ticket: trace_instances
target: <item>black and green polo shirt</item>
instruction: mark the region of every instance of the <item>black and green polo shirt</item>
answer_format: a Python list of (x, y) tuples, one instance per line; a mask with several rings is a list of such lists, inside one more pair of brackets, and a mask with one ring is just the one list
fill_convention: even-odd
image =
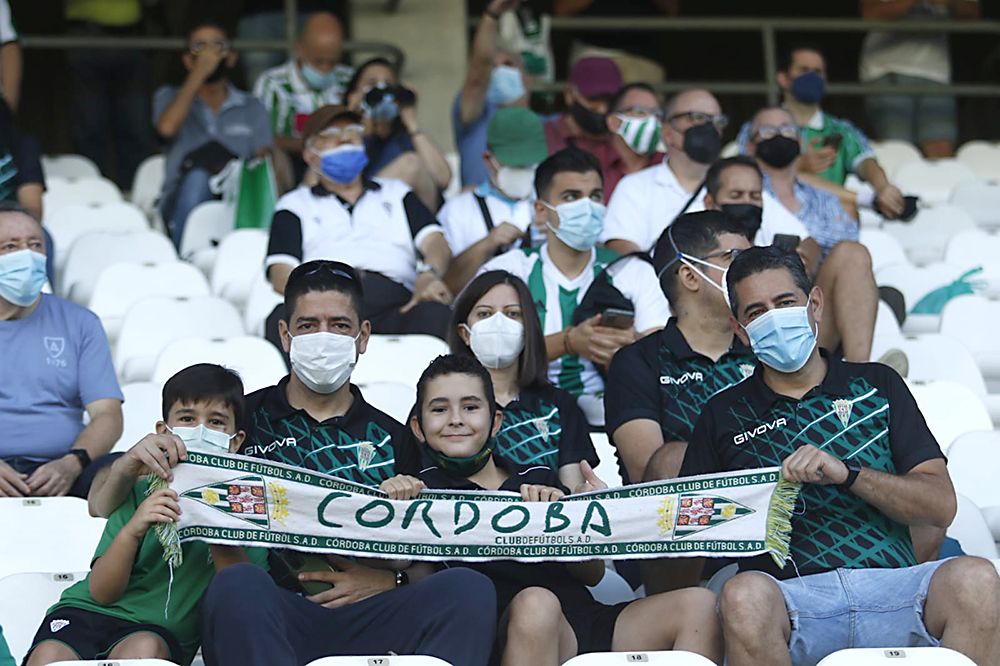
[(319, 422), (303, 410), (292, 407), (287, 400), (288, 375), (276, 385), (259, 390), (247, 396), (247, 437), (239, 453), (312, 470), (374, 487), (397, 474), (416, 474), (419, 470), (416, 453), (404, 439), (405, 430), (402, 424), (367, 403), (356, 385), (349, 386), (355, 401), (344, 415)]
[[(798, 400), (775, 393), (765, 382), (760, 368), (748, 379), (707, 402), (687, 449), (680, 476), (776, 466), (799, 447), (809, 443), (841, 459), (856, 459), (862, 466), (901, 476), (925, 461), (944, 458), (905, 382), (892, 369), (877, 363), (856, 364), (833, 359), (821, 349), (829, 368), (823, 381)], [(791, 561), (779, 572), (768, 555), (740, 560), (743, 570), (761, 570), (780, 578), (824, 572), (838, 568), (899, 568), (917, 564), (907, 527), (890, 518), (855, 494), (838, 486), (803, 485), (792, 521)]]
[[(672, 317), (662, 331), (651, 334), (619, 350), (613, 358), (609, 371), (604, 399), (607, 431), (612, 437), (618, 428), (632, 420), (647, 419), (659, 422), (664, 441), (688, 441), (704, 405), (713, 396), (742, 381), (754, 371), (755, 359), (751, 351), (734, 336), (732, 348), (716, 361), (693, 350), (678, 327), (676, 318)], [(620, 464), (622, 477), (629, 483), (624, 465)]]
[(596, 467), (598, 459), (589, 435), (589, 429), (585, 416), (572, 396), (566, 392), (550, 385), (522, 389), (517, 399), (502, 407), (503, 419), (501, 428), (496, 438), (496, 454), (518, 465), (528, 466), (543, 465), (557, 472), (563, 465), (574, 464), (586, 460)]

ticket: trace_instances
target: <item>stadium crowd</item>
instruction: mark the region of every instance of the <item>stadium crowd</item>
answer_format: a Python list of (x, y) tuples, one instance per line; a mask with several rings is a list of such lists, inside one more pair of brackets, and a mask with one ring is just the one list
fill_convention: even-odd
[[(531, 79), (523, 54), (501, 43), (498, 23), (520, 0), (491, 0), (477, 25), (465, 77), (451, 107), (463, 192), (442, 198), (452, 174), (443, 152), (417, 122), (418, 97), (388, 60), (376, 58), (352, 67), (342, 61), (344, 29), (335, 15), (318, 11), (305, 20), (293, 59), (262, 72), (248, 92), (229, 81), (239, 56), (222, 24), (201, 21), (187, 33), (184, 82), (155, 91), (151, 120), (167, 157), (159, 210), (178, 248), (197, 205), (216, 197), (211, 183), (232, 159), (269, 158), (284, 187), (271, 221), (263, 272), (281, 301), (267, 321), (266, 336), (282, 352), (290, 370), (278, 384), (246, 394), (237, 373), (207, 362), (180, 370), (162, 386), (162, 418), (125, 453), (109, 454), (122, 432), (122, 395), (103, 325), (95, 313), (47, 291), (57, 251), (41, 223), (42, 177), (38, 144), (17, 130), (10, 109), (18, 99), (5, 72), (0, 131), (0, 426), (0, 498), (72, 495), (87, 499), (91, 513), (108, 519), (88, 577), (67, 589), (39, 623), (25, 666), (77, 659), (159, 658), (189, 665), (199, 650), (207, 665), (303, 664), (327, 655), (429, 654), (456, 665), (553, 666), (588, 652), (686, 650), (721, 665), (811, 665), (847, 647), (945, 646), (979, 664), (1000, 666), (1000, 580), (992, 563), (942, 546), (958, 505), (943, 453), (904, 381), (907, 358), (897, 349), (871, 361), (879, 295), (869, 252), (859, 241), (859, 209), (897, 220), (914, 212), (854, 123), (823, 112), (826, 58), (815, 45), (795, 45), (779, 59), (782, 105), (759, 109), (739, 130), (739, 156), (722, 158), (722, 131), (731, 120), (710, 91), (691, 89), (662, 100), (649, 81), (627, 79), (614, 58), (586, 54), (572, 62), (561, 115), (542, 117), (529, 107)], [(607, 575), (604, 561), (443, 563), (359, 559), (185, 541), (183, 565), (168, 568), (154, 527), (179, 520), (180, 499), (161, 484), (193, 449), (250, 456), (340, 477), (408, 501), (427, 489), (508, 490), (533, 503), (602, 488), (592, 432), (608, 433), (626, 484), (773, 466), (802, 488), (792, 521), (790, 557), (782, 568), (765, 556), (742, 559), (716, 595), (705, 584), (734, 560), (671, 558), (616, 564), (641, 597), (628, 603), (602, 604), (587, 590)], [(374, 333), (436, 335), (451, 349), (428, 366), (416, 386), (417, 400), (405, 424), (378, 410), (351, 379)], [(915, 137), (932, 156), (955, 137), (944, 98), (914, 112)], [(869, 4), (896, 16), (968, 12), (971, 0), (892, 0)], [(888, 86), (917, 76), (891, 69), (891, 42), (869, 40), (865, 75)], [(907, 98), (899, 95), (871, 101), (881, 131), (891, 136)], [(866, 196), (844, 188), (849, 174), (871, 185)]]

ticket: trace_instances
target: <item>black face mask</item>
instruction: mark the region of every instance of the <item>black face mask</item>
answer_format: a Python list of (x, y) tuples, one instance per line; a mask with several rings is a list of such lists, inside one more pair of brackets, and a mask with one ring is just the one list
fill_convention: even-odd
[(757, 144), (756, 156), (766, 164), (774, 168), (784, 168), (793, 162), (800, 153), (800, 145), (798, 140), (778, 135)]
[(218, 64), (216, 68), (204, 81), (208, 83), (215, 83), (227, 77), (230, 71), (230, 67), (228, 65), (227, 58), (223, 58)]
[(748, 240), (752, 242), (758, 231), (762, 223), (762, 207), (760, 206), (748, 203), (731, 203), (729, 204), (721, 204), (720, 209), (726, 216), (743, 226), (748, 237)]
[(683, 142), (683, 151), (692, 160), (701, 164), (711, 164), (717, 160), (721, 152), (721, 136), (712, 123), (704, 123), (692, 127), (685, 131)]
[(588, 134), (597, 135), (604, 134), (609, 131), (606, 124), (605, 114), (595, 112), (585, 107), (578, 101), (575, 100), (569, 110), (572, 118), (580, 128)]

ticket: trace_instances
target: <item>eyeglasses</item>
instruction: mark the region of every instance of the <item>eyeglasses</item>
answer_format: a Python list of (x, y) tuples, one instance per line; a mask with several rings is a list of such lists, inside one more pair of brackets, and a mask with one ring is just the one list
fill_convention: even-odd
[(616, 110), (617, 114), (626, 116), (639, 117), (653, 116), (662, 121), (664, 116), (663, 111), (660, 109), (655, 107), (635, 106), (631, 106)]
[(791, 123), (787, 123), (779, 126), (769, 125), (764, 125), (758, 128), (755, 134), (755, 138), (759, 141), (767, 140), (779, 135), (789, 138), (797, 139), (799, 135), (799, 129), (797, 125)]
[(729, 119), (725, 114), (711, 114), (693, 111), (674, 114), (666, 120), (673, 125), (676, 120), (683, 118), (687, 118), (693, 126), (711, 123), (719, 130), (723, 129), (728, 125)]
[(229, 51), (231, 47), (231, 43), (227, 40), (216, 40), (214, 41), (200, 41), (192, 42), (189, 46), (189, 52), (194, 55), (198, 55), (207, 48), (211, 47), (218, 52), (222, 52)]

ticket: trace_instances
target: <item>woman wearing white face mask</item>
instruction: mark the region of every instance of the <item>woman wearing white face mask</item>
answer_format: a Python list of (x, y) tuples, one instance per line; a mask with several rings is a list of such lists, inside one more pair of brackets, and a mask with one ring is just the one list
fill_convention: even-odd
[(490, 271), (480, 275), (471, 282), (457, 299), (449, 333), (449, 343), (453, 354), (473, 354), (490, 372), (497, 401), (503, 412), (503, 423), (496, 439), (496, 454), (519, 464), (547, 466), (558, 472), (560, 481), (569, 488), (577, 487), (583, 480), (578, 464), (583, 459), (596, 466), (598, 460), (590, 439), (586, 420), (573, 397), (547, 382), (545, 345), (540, 324), (528, 289), (522, 280), (504, 271)]

